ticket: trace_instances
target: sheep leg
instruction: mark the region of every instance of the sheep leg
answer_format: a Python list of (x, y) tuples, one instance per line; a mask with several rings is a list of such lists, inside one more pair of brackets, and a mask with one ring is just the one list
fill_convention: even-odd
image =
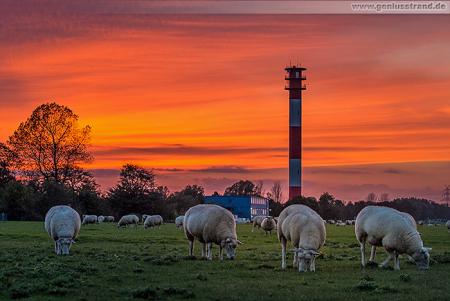
[(282, 246), (282, 267), (283, 269), (286, 268), (286, 238), (282, 237), (281, 235), (280, 238), (280, 242)]
[(365, 266), (366, 265), (365, 250), (365, 241), (364, 239), (361, 243), (361, 247), (362, 259), (362, 266)]
[(211, 242), (207, 244), (208, 248), (208, 260), (212, 260), (212, 244)]
[(194, 244), (194, 240), (189, 240), (189, 255), (192, 256), (193, 256)]
[(312, 255), (310, 269), (311, 272), (315, 272), (315, 255)]
[(220, 246), (218, 259), (221, 260), (223, 260), (223, 250), (222, 246)]
[(377, 246), (372, 246), (370, 260), (369, 258), (369, 262), (373, 262), (375, 261), (375, 257), (377, 248)]
[[(391, 260), (395, 258), (395, 256), (394, 251), (389, 252), (390, 251), (387, 251), (388, 253), (388, 258), (379, 265), (379, 267), (383, 267), (387, 265), (390, 261), (393, 261)], [(398, 255), (397, 256), (398, 258)]]
[(298, 266), (299, 266), (298, 255), (298, 251), (295, 251), (294, 255), (293, 266), (294, 268)]
[(395, 254), (394, 256), (395, 260), (394, 269), (396, 270), (400, 270), (399, 265), (399, 253), (397, 252), (393, 253)]
[(207, 248), (206, 250), (207, 246), (206, 243), (202, 243), (202, 258), (208, 257), (207, 256)]

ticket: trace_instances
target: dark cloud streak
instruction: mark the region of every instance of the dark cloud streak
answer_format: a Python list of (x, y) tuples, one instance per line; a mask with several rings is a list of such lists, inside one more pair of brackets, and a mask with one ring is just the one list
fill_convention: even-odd
[(114, 156), (118, 155), (123, 156), (130, 155), (175, 155), (194, 156), (198, 155), (209, 156), (217, 156), (239, 154), (259, 153), (270, 152), (287, 152), (288, 148), (234, 148), (212, 147), (200, 147), (181, 145), (169, 145), (161, 147), (145, 147), (141, 148), (133, 147), (119, 147), (107, 148), (100, 150), (91, 151), (94, 156)]

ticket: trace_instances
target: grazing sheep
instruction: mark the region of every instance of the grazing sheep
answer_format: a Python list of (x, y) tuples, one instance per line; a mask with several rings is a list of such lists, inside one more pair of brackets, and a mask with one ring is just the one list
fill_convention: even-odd
[[(365, 247), (366, 239), (373, 246), (383, 246), (388, 254), (388, 258), (378, 266), (384, 267), (393, 259), (395, 259), (394, 269), (400, 270), (398, 260), (400, 254), (406, 253), (414, 260), (420, 269), (428, 269), (429, 263), (429, 256), (428, 252), (432, 248), (424, 248), (419, 233), (413, 225), (409, 217), (404, 213), (388, 207), (368, 206), (361, 210), (357, 217), (355, 230), (356, 236), (361, 245), (362, 261), (364, 267), (366, 263), (365, 254)], [(371, 254), (370, 262), (374, 260), (374, 254)]]
[(103, 216), (99, 216), (98, 219), (98, 223), (101, 224), (105, 221), (105, 217)]
[(271, 216), (269, 216), (265, 218), (264, 219), (261, 223), (261, 227), (265, 232), (266, 237), (268, 232), (270, 234), (271, 234), (271, 230), (273, 230), (276, 228), (276, 224), (275, 219)]
[(144, 214), (142, 217), (142, 222), (144, 225), (146, 218), (147, 220), (147, 217), (151, 216), (147, 214)]
[(175, 220), (175, 224), (177, 229), (181, 229), (183, 226), (183, 224), (184, 216), (178, 216)]
[[(409, 214), (405, 212), (399, 212), (405, 220), (408, 223), (412, 226), (417, 230), (417, 225), (415, 219)], [(371, 254), (369, 261), (373, 262), (375, 258), (377, 247), (378, 246), (372, 245)]]
[(119, 228), (123, 226), (129, 227), (127, 226), (130, 225), (135, 228), (137, 229), (139, 221), (139, 218), (135, 215), (125, 215), (127, 216), (123, 216), (119, 221), (117, 227)]
[(97, 216), (95, 215), (83, 215), (83, 218), (82, 225), (91, 224), (96, 224), (97, 220)]
[(105, 216), (105, 220), (103, 221), (108, 222), (114, 222), (114, 218), (115, 220), (114, 216)]
[(278, 238), (282, 248), (282, 268), (286, 268), (286, 244), (289, 239), (295, 248), (293, 251), (295, 252), (293, 266), (299, 265), (299, 271), (306, 272), (309, 264), (310, 264), (310, 270), (315, 272), (315, 256), (319, 255), (318, 250), (324, 245), (326, 236), (326, 230), (322, 219), (315, 211), (308, 207), (303, 205), (291, 205), (284, 209), (280, 214), (278, 226)]
[(446, 226), (449, 232), (450, 232), (450, 220), (446, 222)]
[(328, 220), (328, 223), (332, 225), (336, 223), (336, 221), (334, 220)]
[(335, 225), (335, 226), (340, 227), (342, 227), (346, 225), (345, 223), (341, 222), (337, 222)]
[(214, 243), (220, 246), (218, 259), (223, 260), (223, 249), (229, 259), (234, 259), (235, 254), (235, 250), (238, 244), (243, 244), (237, 239), (236, 232), (236, 224), (233, 216), (231, 212), (217, 205), (203, 204), (191, 207), (185, 214), (184, 223), (184, 231), (186, 236), (189, 241), (189, 255), (193, 256), (194, 242), (195, 237), (202, 245), (202, 257), (206, 257), (207, 249), (208, 247), (208, 252), (207, 259), (212, 260), (212, 244)]
[(55, 250), (56, 254), (61, 254), (68, 255), (72, 244), (77, 236), (81, 227), (81, 220), (79, 214), (75, 210), (68, 206), (60, 205), (62, 206), (55, 206), (50, 209), (46, 215), (45, 220), (45, 228), (48, 233), (55, 243)]
[(261, 226), (262, 221), (268, 216), (255, 216), (253, 220), (253, 225), (252, 232), (254, 232), (254, 229), (257, 225), (258, 227), (258, 233)]
[(421, 219), (418, 223), (419, 226), (423, 226), (424, 225), (424, 221), (422, 220)]
[(144, 223), (144, 228), (146, 229), (150, 227), (156, 228), (154, 227), (157, 226), (161, 229), (161, 224), (162, 226), (163, 221), (162, 217), (159, 215), (150, 215), (152, 216), (147, 216), (147, 217)]

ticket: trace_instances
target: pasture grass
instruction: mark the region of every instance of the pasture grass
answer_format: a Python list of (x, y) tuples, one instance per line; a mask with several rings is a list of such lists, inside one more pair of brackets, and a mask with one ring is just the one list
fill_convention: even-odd
[[(281, 248), (275, 232), (266, 237), (262, 231), (251, 233), (251, 224), (237, 224), (237, 236), (244, 244), (237, 247), (235, 260), (218, 261), (218, 246), (213, 247), (213, 261), (201, 259), (201, 245), (196, 242), (193, 257), (188, 256), (188, 242), (182, 230), (178, 230), (173, 224), (164, 224), (161, 229), (145, 229), (141, 226), (137, 229), (117, 228), (115, 224), (91, 225), (83, 226), (68, 256), (54, 254), (54, 243), (45, 231), (43, 222), (0, 222), (0, 300), (15, 299), (38, 300), (137, 300), (141, 299), (160, 300), (177, 300), (182, 299), (207, 300), (378, 300), (387, 298), (391, 300), (450, 300), (448, 281), (450, 274), (450, 235), (444, 227), (419, 227), (425, 247), (433, 247), (430, 270), (421, 270), (404, 255), (400, 262), (400, 271), (393, 270), (393, 263), (387, 268), (379, 269), (375, 263), (362, 268), (360, 249), (352, 226), (338, 227), (327, 225), (327, 240), (316, 261), (316, 272), (299, 273), (295, 268), (281, 269)], [(375, 261), (381, 263), (385, 257), (384, 249), (379, 247)], [(288, 253), (288, 265), (293, 261), (293, 253)]]

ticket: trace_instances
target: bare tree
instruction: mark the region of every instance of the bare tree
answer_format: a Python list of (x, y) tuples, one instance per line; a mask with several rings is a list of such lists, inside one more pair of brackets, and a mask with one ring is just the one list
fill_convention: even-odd
[(382, 193), (379, 198), (379, 201), (382, 202), (388, 202), (390, 201), (389, 194), (387, 193)]
[(275, 202), (279, 202), (280, 203), (284, 202), (285, 198), (283, 195), (283, 193), (281, 183), (280, 181), (275, 181), (271, 189), (271, 196)]
[(375, 202), (377, 201), (377, 197), (375, 193), (371, 192), (371, 194), (370, 192), (366, 198), (366, 201), (369, 202)]
[(42, 105), (35, 109), (30, 117), (24, 122), (19, 125), (19, 127), (9, 139), (7, 143), (9, 147), (17, 157), (16, 164), (16, 168), (26, 172), (33, 172), (46, 180), (54, 180), (58, 183), (64, 184), (72, 175), (74, 171), (78, 172), (80, 164), (87, 163), (92, 163), (94, 160), (91, 154), (87, 152), (91, 139), (91, 128), (87, 126), (81, 129), (78, 128), (78, 117), (67, 107), (54, 103)]

